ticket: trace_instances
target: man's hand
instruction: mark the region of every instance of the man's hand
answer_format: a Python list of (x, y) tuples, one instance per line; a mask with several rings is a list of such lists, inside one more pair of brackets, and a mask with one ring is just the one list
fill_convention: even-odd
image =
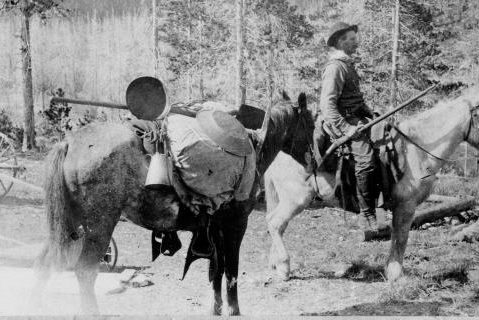
[(361, 134), (360, 130), (361, 130), (364, 125), (363, 123), (359, 123), (358, 125), (351, 128), (346, 134), (346, 136), (350, 137), (351, 139), (355, 139), (359, 137)]

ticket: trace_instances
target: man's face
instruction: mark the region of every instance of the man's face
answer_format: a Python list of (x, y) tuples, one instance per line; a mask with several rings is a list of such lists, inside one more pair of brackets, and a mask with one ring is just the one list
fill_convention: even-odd
[(341, 37), (338, 41), (338, 49), (343, 50), (346, 54), (351, 55), (355, 53), (358, 47), (358, 41), (356, 32), (350, 30)]

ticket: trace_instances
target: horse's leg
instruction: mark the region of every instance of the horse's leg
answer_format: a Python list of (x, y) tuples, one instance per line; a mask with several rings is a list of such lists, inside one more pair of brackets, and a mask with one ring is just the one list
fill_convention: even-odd
[(387, 264), (386, 275), (389, 281), (394, 281), (399, 278), (402, 272), (402, 263), (407, 244), (408, 237), (416, 206), (414, 201), (409, 201), (405, 202), (400, 202), (393, 211), (392, 231), (390, 252)]
[[(264, 178), (265, 180), (265, 192), (266, 208), (266, 212), (269, 213), (273, 211), (277, 207), (279, 202), (278, 195), (275, 188), (274, 182), (274, 178), (269, 176), (269, 172), (267, 171)], [(275, 250), (276, 252), (275, 243), (273, 240), (270, 247), (269, 260), (269, 264), (272, 269), (276, 267), (275, 265), (276, 261), (272, 258), (276, 257)]]
[(270, 260), (274, 264), (277, 274), (280, 279), (287, 280), (289, 279), (290, 267), (290, 258), (283, 241), (283, 236), (290, 220), (295, 216), (302, 212), (304, 209), (310, 202), (313, 196), (313, 192), (306, 186), (294, 184), (297, 186), (290, 185), (291, 188), (288, 187), (288, 192), (283, 193), (280, 197), (279, 203), (275, 209), (268, 213), (267, 217), (268, 229), (272, 239), (272, 247)]
[(76, 265), (74, 269), (79, 285), (81, 308), (82, 314), (98, 314), (99, 310), (94, 288), (95, 283), (99, 270), (99, 265), (102, 258), (105, 255), (109, 245), (113, 231), (120, 217), (120, 212), (108, 215), (105, 215), (102, 220), (100, 215), (96, 212), (90, 216), (91, 220), (88, 222), (89, 230), (85, 235), (83, 247)]
[[(215, 270), (214, 263), (210, 260), (209, 270), (210, 274), (210, 279), (213, 291), (213, 302), (211, 312), (212, 315), (222, 315), (222, 307), (223, 303), (222, 298), (222, 281), (224, 273), (224, 262), (225, 264), (224, 255), (224, 250), (222, 241), (216, 241), (216, 247), (217, 265)], [(214, 232), (219, 232), (213, 236), (220, 237), (219, 230), (215, 228)]]
[(51, 277), (51, 264), (48, 258), (49, 245), (45, 245), (37, 259), (36, 259), (34, 267), (35, 281), (28, 303), (28, 307), (35, 311), (41, 309), (42, 305), (42, 296), (48, 282)]
[(97, 301), (94, 289), (95, 282), (98, 274), (99, 263), (91, 263), (90, 265), (86, 265), (81, 268), (76, 269), (75, 272), (77, 279), (79, 283), (80, 299), (80, 303), (81, 309), (82, 314), (99, 314), (99, 310)]
[(267, 218), (268, 228), (272, 241), (269, 260), (273, 269), (275, 269), (280, 279), (285, 280), (289, 280), (290, 266), (290, 258), (283, 241), (283, 234), (289, 222), (295, 215), (295, 209), (293, 205), (282, 202), (272, 211), (268, 213)]
[(238, 279), (239, 259), (240, 247), (247, 227), (248, 219), (248, 213), (244, 211), (231, 212), (233, 219), (224, 219), (223, 223), (224, 251), (225, 263), (226, 287), (227, 301), (227, 315), (231, 316), (234, 315), (240, 315), (240, 311), (238, 299), (237, 285)]
[[(222, 298), (222, 282), (224, 271), (224, 267), (223, 270), (219, 270), (219, 266), (218, 265), (218, 269), (214, 275), (211, 283), (213, 291), (213, 302), (211, 312), (212, 315), (221, 315), (222, 313), (222, 307), (223, 303)], [(210, 263), (210, 272), (215, 272), (211, 269), (213, 268), (211, 261)], [(218, 263), (224, 259), (220, 258), (219, 259)], [(223, 265), (223, 262), (220, 263)]]

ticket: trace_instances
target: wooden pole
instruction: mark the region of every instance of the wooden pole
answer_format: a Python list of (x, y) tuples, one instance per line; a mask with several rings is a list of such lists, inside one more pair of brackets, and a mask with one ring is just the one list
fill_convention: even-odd
[[(120, 104), (107, 102), (93, 101), (73, 99), (60, 97), (53, 97), (50, 101), (50, 103), (67, 103), (71, 104), (93, 106), (109, 108), (129, 110), (128, 106), (124, 104)], [(196, 112), (177, 106), (171, 106), (171, 113), (179, 114), (191, 117), (196, 117)], [(227, 112), (234, 116), (237, 114), (238, 110), (232, 110)]]

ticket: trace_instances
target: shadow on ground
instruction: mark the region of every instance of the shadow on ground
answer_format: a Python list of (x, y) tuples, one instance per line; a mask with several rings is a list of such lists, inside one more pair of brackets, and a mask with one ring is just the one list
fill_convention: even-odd
[(386, 280), (384, 273), (384, 267), (381, 265), (370, 265), (364, 262), (354, 262), (348, 265), (339, 267), (332, 267), (328, 269), (320, 268), (305, 268), (294, 270), (290, 279), (293, 280), (310, 280), (323, 278), (324, 279), (346, 279), (361, 282), (382, 282)]
[(420, 302), (398, 301), (390, 301), (392, 302), (376, 303), (370, 303), (362, 304), (346, 308), (341, 310), (322, 313), (315, 313), (303, 314), (301, 315), (316, 316), (320, 315), (323, 316), (439, 316), (450, 315), (441, 308), (444, 305), (438, 302)]

